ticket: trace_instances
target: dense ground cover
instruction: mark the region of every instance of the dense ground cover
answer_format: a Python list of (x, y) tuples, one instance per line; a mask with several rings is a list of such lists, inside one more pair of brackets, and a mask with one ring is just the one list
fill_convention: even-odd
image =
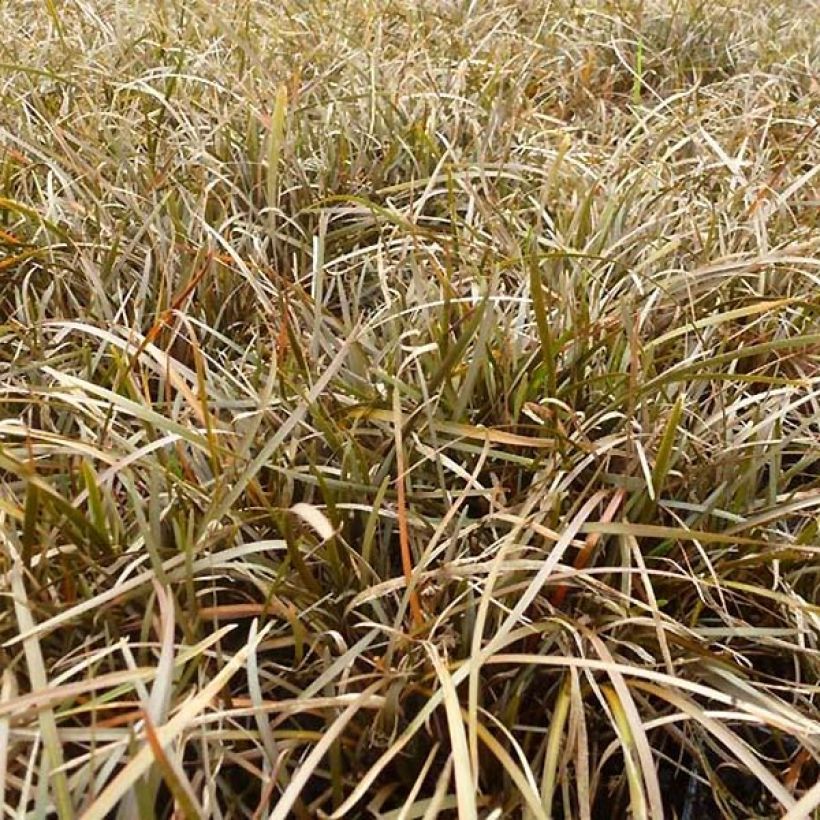
[(408, 818), (810, 817), (819, 805), (820, 320), (818, 4), (729, 0), (515, 2), (103, 0), (8, 0), (0, 6), (0, 635), (0, 803), (11, 816), (359, 817)]

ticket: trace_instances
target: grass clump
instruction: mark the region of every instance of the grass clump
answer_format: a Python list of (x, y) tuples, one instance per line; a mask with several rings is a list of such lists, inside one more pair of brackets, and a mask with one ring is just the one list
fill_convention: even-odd
[(817, 811), (820, 710), (817, 705), (820, 430), (818, 19), (813, 3), (587, 2), (200, 2), (11, 2), (0, 7), (0, 181), (0, 518), (1, 548), (0, 806), (9, 816), (362, 817), (810, 817)]

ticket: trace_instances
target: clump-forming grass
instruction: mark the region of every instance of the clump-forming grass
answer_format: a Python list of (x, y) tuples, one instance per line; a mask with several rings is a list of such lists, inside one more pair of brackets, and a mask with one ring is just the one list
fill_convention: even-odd
[(103, 0), (9, 0), (0, 6), (0, 569), (1, 573), (0, 802), (5, 817), (376, 817), (380, 818), (811, 817), (819, 806), (820, 306), (818, 6), (814, 3), (677, 0), (515, 2)]

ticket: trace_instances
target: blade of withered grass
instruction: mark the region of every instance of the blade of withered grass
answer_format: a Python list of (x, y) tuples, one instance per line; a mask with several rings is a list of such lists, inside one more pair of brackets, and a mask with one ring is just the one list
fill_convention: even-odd
[(190, 782), (176, 761), (169, 757), (158, 736), (150, 717), (146, 712), (145, 717), (145, 730), (146, 738), (151, 749), (162, 777), (173, 797), (176, 812), (180, 813), (187, 820), (203, 820), (205, 814), (198, 802)]
[(269, 211), (269, 232), (271, 237), (275, 236), (276, 228), (276, 214), (279, 204), (279, 164), (284, 142), (288, 99), (287, 87), (281, 84), (277, 90), (268, 138), (266, 193), (267, 204)]
[(76, 682), (44, 687), (36, 692), (16, 696), (6, 701), (0, 702), (0, 716), (25, 715), (29, 710), (38, 713), (51, 709), (52, 706), (81, 697), (100, 690), (110, 689), (123, 693), (137, 687), (137, 682), (151, 680), (155, 674), (154, 668), (139, 667), (129, 670), (121, 670)]
[[(522, 803), (531, 814), (538, 820), (546, 820), (547, 815), (544, 808), (539, 802), (537, 790), (533, 781), (531, 772), (524, 772), (521, 767), (517, 765), (505, 746), (480, 722), (477, 727), (477, 735), (482, 742), (501, 764), (505, 773), (516, 786)], [(509, 742), (509, 735), (506, 740)]]
[(319, 764), (339, 735), (360, 710), (363, 703), (385, 685), (380, 679), (369, 686), (351, 702), (323, 733), (321, 739), (313, 748), (293, 776), (290, 782), (268, 816), (268, 820), (286, 820), (290, 815), (291, 809)]
[(384, 820), (410, 820), (414, 815), (414, 811), (416, 799), (440, 750), (440, 743), (435, 743), (431, 748), (428, 755), (419, 771), (418, 775), (406, 798), (403, 806), (394, 812), (383, 815)]
[(456, 807), (456, 798), (447, 798), (447, 788), (452, 775), (453, 759), (451, 754), (448, 758), (437, 779), (435, 788), (433, 794), (428, 803), (423, 815), (422, 820), (436, 820), (442, 810), (451, 809)]
[(247, 670), (248, 688), (254, 712), (254, 716), (266, 756), (264, 763), (265, 770), (269, 773), (276, 768), (280, 752), (271, 730), (270, 723), (266, 716), (259, 711), (263, 701), (262, 689), (260, 684), (257, 659), (255, 638), (258, 630), (258, 622), (255, 618), (251, 625), (248, 642), (251, 647), (248, 654)]
[[(174, 640), (176, 627), (174, 602), (170, 591), (155, 578), (152, 581), (155, 598), (159, 607), (159, 623), (160, 653), (150, 694), (143, 706), (146, 733), (149, 744), (156, 750), (156, 734), (153, 726), (167, 722), (174, 684), (175, 646)], [(196, 812), (185, 802), (188, 796), (177, 771), (169, 760), (157, 757), (159, 772), (174, 793), (175, 788), (183, 795), (178, 799), (183, 800), (183, 812), (186, 816), (198, 816)], [(128, 793), (119, 806), (120, 815), (138, 811), (137, 799), (134, 793)], [(159, 783), (156, 772), (142, 784), (153, 804)], [(196, 803), (194, 798), (192, 805)]]
[(553, 398), (556, 394), (557, 385), (556, 366), (556, 346), (553, 330), (544, 295), (544, 287), (541, 270), (537, 260), (531, 259), (528, 266), (530, 275), (530, 293), (541, 350), (541, 357), (546, 375), (546, 395)]
[(400, 399), (398, 391), (394, 389), (393, 398), (395, 446), (397, 476), (396, 480), (397, 496), (397, 510), (399, 529), (400, 548), (402, 569), (404, 574), (411, 615), (414, 627), (419, 628), (424, 622), (425, 618), (421, 605), (418, 591), (415, 586), (414, 563), (411, 549), (407, 517), (406, 486), (407, 477), (405, 467), (404, 445), (402, 430), (403, 426)]
[[(240, 649), (201, 690), (193, 694), (185, 700), (171, 719), (156, 730), (156, 741), (164, 748), (180, 737), (194, 719), (204, 710), (244, 664), (251, 645), (249, 644)], [(126, 765), (82, 814), (82, 820), (104, 820), (121, 799), (150, 768), (154, 760), (154, 755), (150, 745), (143, 745), (130, 759)], [(268, 623), (258, 634), (254, 646), (258, 645), (273, 627), (274, 623)]]
[(795, 303), (795, 299), (790, 297), (782, 299), (761, 301), (750, 305), (716, 314), (710, 314), (692, 322), (685, 323), (675, 329), (649, 340), (643, 344), (644, 352), (663, 345), (679, 337), (689, 333), (731, 322), (738, 319), (760, 314), (770, 314), (778, 309)]
[[(608, 671), (612, 684), (612, 693), (615, 697), (607, 696), (607, 690), (601, 687), (609, 701), (614, 715), (619, 716), (619, 726), (627, 746), (634, 748), (638, 769), (645, 788), (630, 782), (630, 787), (642, 801), (644, 792), (648, 801), (647, 817), (659, 820), (664, 817), (664, 810), (657, 770), (648, 738), (646, 734), (636, 705), (624, 677), (614, 665), (614, 660), (605, 643), (594, 633), (582, 630), (585, 635), (601, 659), (611, 664)], [(625, 748), (625, 759), (632, 751)]]
[(820, 805), (820, 781), (818, 781), (802, 795), (800, 799), (789, 808), (787, 812), (783, 815), (782, 820), (802, 820), (809, 817), (816, 817), (817, 810)]
[[(6, 792), (7, 767), (9, 758), (9, 744), (10, 722), (9, 717), (5, 715), (0, 718), (0, 806), (5, 806)], [(7, 668), (3, 671), (2, 682), (0, 689), (0, 705), (3, 705), (9, 701), (14, 699), (17, 693), (17, 681), (12, 669)]]
[(570, 709), (570, 678), (566, 676), (558, 691), (551, 719), (545, 748), (540, 790), (540, 798), (547, 817), (551, 819), (554, 793), (558, 779), (558, 765), (565, 726)]
[[(494, 444), (533, 449), (553, 449), (556, 443), (554, 439), (527, 436), (488, 426), (452, 422), (434, 418), (433, 423), (437, 433), (445, 433), (460, 438), (465, 438), (482, 442), (488, 440)], [(392, 411), (375, 408), (355, 408), (348, 412), (351, 416), (388, 422), (392, 422)]]
[[(601, 538), (601, 532), (590, 532), (573, 562), (574, 570), (584, 570)], [(618, 490), (613, 495), (602, 514), (600, 523), (605, 524), (610, 523), (618, 511), (625, 497), (625, 490)], [(564, 583), (555, 588), (551, 600), (554, 607), (561, 607), (566, 597), (569, 587)]]
[(458, 820), (477, 820), (478, 812), (475, 799), (474, 776), (472, 770), (466, 735), (457, 692), (450, 673), (435, 646), (426, 643), (425, 647), (431, 660), (442, 691), (443, 702), (447, 718), (458, 802)]
[(798, 334), (757, 344), (743, 346), (730, 351), (703, 358), (694, 363), (686, 363), (672, 368), (657, 376), (642, 383), (639, 389), (641, 397), (651, 395), (661, 387), (696, 376), (699, 371), (716, 368), (720, 365), (735, 363), (748, 358), (780, 353), (792, 350), (810, 350), (820, 343), (820, 334), (814, 333)]
[(644, 588), (646, 598), (655, 627), (659, 648), (668, 674), (672, 677), (676, 674), (664, 626), (662, 621), (661, 612), (652, 582), (651, 577), (647, 571), (646, 563), (637, 540), (632, 536), (623, 536), (626, 546), (632, 554)]
[[(62, 769), (64, 759), (54, 712), (47, 704), (37, 715), (43, 738), (45, 758), (42, 764), (50, 769), (49, 779), (58, 816), (63, 820), (73, 817), (74, 811), (67, 778)], [(14, 600), (14, 610), (20, 634), (32, 633), (35, 627), (34, 619), (30, 608), (20, 556), (9, 533), (2, 535), (6, 554), (11, 566), (9, 573), (10, 587)], [(48, 689), (48, 674), (39, 638), (33, 634), (22, 642), (33, 697)], [(9, 705), (7, 700), (3, 705)]]
[(635, 742), (632, 734), (630, 721), (624, 712), (623, 705), (614, 690), (608, 686), (602, 686), (601, 690), (606, 699), (612, 716), (612, 722), (617, 732), (622, 748), (622, 758), (624, 762), (625, 774), (629, 789), (630, 801), (630, 816), (642, 820), (650, 818), (662, 818), (663, 814), (657, 815), (648, 811), (641, 777), (635, 751)]
[(590, 783), (590, 753), (585, 713), (578, 669), (570, 667), (568, 671), (570, 682), (570, 730), (572, 734), (574, 746), (575, 780), (575, 790), (577, 797), (580, 820), (590, 820), (594, 796), (591, 792)]

